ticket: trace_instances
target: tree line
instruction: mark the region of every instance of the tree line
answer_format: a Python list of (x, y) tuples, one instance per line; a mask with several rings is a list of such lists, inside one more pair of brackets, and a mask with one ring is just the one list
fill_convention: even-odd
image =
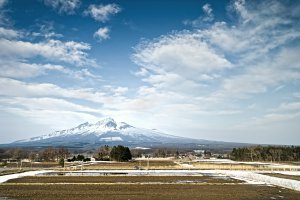
[(56, 161), (62, 158), (64, 159), (70, 156), (70, 153), (68, 149), (63, 147), (56, 148), (52, 147), (48, 147), (48, 148), (40, 150), (34, 150), (19, 148), (9, 148), (5, 149), (5, 148), (0, 149), (0, 160), (15, 160), (28, 159), (32, 161)]
[[(61, 160), (66, 160), (70, 162), (77, 161), (90, 161), (90, 158), (86, 158), (86, 157), (80, 154), (74, 155), (74, 152), (71, 156), (71, 152), (66, 148), (62, 147), (56, 148), (52, 147), (48, 147), (48, 148), (40, 150), (35, 149), (15, 148), (0, 148), (0, 161), (19, 161), (23, 159), (28, 159), (31, 161), (35, 161), (39, 162), (44, 161), (53, 161), (64, 162)], [(121, 145), (110, 147), (106, 145), (101, 147), (95, 151), (93, 157), (97, 160), (108, 160), (124, 162), (122, 161), (128, 161), (132, 159), (132, 155), (130, 149)]]
[(233, 148), (233, 149), (231, 153), (231, 159), (238, 161), (268, 161), (272, 162), (293, 161), (300, 161), (300, 146), (294, 147), (296, 146), (249, 146), (251, 147)]
[(132, 155), (130, 149), (121, 145), (110, 147), (106, 145), (99, 148), (94, 155), (94, 157), (98, 160), (106, 161), (111, 160), (122, 162), (131, 160), (132, 159)]

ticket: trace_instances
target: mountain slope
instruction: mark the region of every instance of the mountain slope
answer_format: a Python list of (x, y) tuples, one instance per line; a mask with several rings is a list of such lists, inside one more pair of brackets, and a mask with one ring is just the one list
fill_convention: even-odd
[(94, 124), (91, 124), (87, 122), (73, 128), (60, 131), (56, 131), (49, 134), (18, 141), (11, 143), (12, 145), (23, 146), (60, 146), (58, 145), (84, 146), (88, 145), (89, 146), (109, 144), (110, 145), (121, 144), (131, 146), (141, 145), (150, 146), (162, 144), (181, 144), (196, 143), (201, 141), (205, 143), (205, 140), (196, 140), (182, 137), (174, 136), (162, 133), (156, 130), (151, 130), (147, 129), (137, 128), (128, 124), (124, 122), (117, 122), (111, 118), (106, 118)]

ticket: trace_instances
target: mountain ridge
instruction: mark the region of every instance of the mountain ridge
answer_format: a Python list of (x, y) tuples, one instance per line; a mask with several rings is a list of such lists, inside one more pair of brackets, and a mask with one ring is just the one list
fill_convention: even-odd
[(118, 122), (111, 118), (106, 118), (94, 123), (86, 122), (72, 128), (59, 131), (55, 131), (51, 133), (27, 139), (20, 140), (7, 144), (0, 144), (3, 147), (29, 147), (42, 148), (52, 146), (63, 146), (78, 149), (94, 149), (104, 145), (124, 145), (135, 148), (136, 147), (143, 147), (150, 148), (161, 147), (184, 148), (192, 148), (190, 149), (199, 148), (225, 148), (241, 146), (245, 146), (245, 143), (226, 142), (191, 138), (171, 135), (159, 131), (155, 129), (138, 128), (127, 123), (123, 122)]
[(89, 137), (98, 140), (98, 142), (107, 142), (122, 141), (125, 143), (172, 143), (193, 142), (194, 139), (171, 135), (160, 132), (155, 129), (148, 129), (138, 128), (128, 124), (124, 122), (118, 122), (111, 118), (106, 118), (93, 124), (88, 122), (83, 123), (75, 127), (69, 129), (65, 129), (60, 131), (56, 131), (52, 132), (52, 133), (13, 142), (12, 144), (30, 143), (39, 142), (44, 142), (47, 140), (67, 140), (64, 142), (72, 142), (71, 139), (78, 138), (75, 140), (83, 139), (82, 142)]

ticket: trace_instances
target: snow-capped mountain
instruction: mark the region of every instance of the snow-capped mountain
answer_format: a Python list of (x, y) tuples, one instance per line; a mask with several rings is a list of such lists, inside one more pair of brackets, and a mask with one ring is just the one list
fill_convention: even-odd
[(137, 128), (128, 124), (124, 122), (117, 122), (111, 118), (107, 118), (92, 124), (87, 122), (73, 128), (55, 132), (37, 137), (30, 138), (30, 139), (20, 140), (11, 144), (21, 145), (19, 144), (30, 145), (76, 145), (78, 146), (83, 145), (116, 144), (122, 144), (132, 146), (141, 145), (145, 145), (149, 146), (158, 144), (191, 143), (195, 143), (195, 139), (180, 137), (162, 133), (154, 129), (150, 130), (150, 129)]

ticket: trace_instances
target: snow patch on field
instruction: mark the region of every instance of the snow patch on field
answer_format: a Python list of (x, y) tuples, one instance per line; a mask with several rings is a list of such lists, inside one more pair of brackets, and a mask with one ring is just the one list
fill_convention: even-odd
[(0, 183), (3, 183), (9, 180), (23, 177), (28, 176), (34, 176), (40, 174), (51, 172), (53, 172), (53, 170), (42, 170), (40, 171), (31, 171), (20, 173), (13, 174), (0, 176)]
[(277, 173), (286, 175), (299, 176), (300, 176), (300, 171), (281, 171), (277, 172), (273, 172), (273, 173)]
[(254, 172), (237, 171), (233, 171), (227, 170), (229, 171), (223, 170), (225, 171), (219, 171), (219, 173), (224, 174), (231, 177), (239, 180), (243, 180), (253, 184), (267, 184), (274, 185), (299, 191), (300, 191), (300, 181), (293, 180), (275, 177), (273, 177), (266, 175), (259, 174)]

